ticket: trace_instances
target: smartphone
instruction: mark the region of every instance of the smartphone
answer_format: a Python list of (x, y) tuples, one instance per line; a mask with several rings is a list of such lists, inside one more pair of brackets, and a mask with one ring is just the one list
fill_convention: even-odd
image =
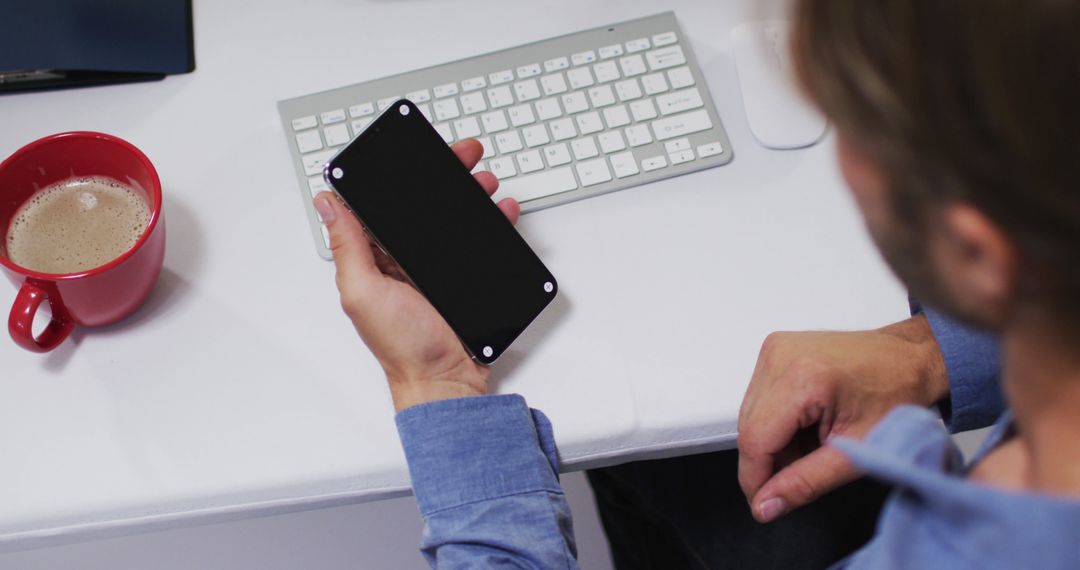
[(555, 297), (558, 287), (554, 277), (412, 101), (401, 100), (388, 107), (324, 166), (324, 179), (362, 223), (377, 245), (401, 267), (418, 291), (424, 295), (449, 324), (473, 358), (487, 365), (495, 361)]

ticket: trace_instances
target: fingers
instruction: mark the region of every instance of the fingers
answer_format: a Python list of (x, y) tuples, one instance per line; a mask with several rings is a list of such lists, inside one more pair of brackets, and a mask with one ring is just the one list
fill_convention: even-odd
[(748, 500), (756, 495), (760, 489), (773, 474), (776, 468), (777, 457), (791, 442), (800, 429), (817, 421), (821, 417), (814, 415), (815, 411), (803, 408), (798, 401), (792, 401), (785, 395), (770, 390), (766, 395), (765, 401), (757, 401), (760, 406), (743, 413), (740, 418), (738, 440), (739, 456), (738, 475), (740, 485)]
[(499, 186), (499, 182), (496, 176), (490, 172), (486, 171), (480, 171), (475, 174), (474, 177), (477, 181), (484, 189), (488, 196), (493, 195)]
[(346, 292), (345, 287), (356, 288), (358, 292), (365, 290), (364, 283), (381, 275), (375, 261), (369, 241), (359, 220), (339, 202), (335, 196), (328, 192), (321, 192), (315, 198), (314, 205), (326, 224), (330, 238), (330, 245), (338, 275), (338, 282), (344, 296)]
[(479, 161), (484, 151), (482, 144), (475, 139), (464, 139), (452, 145), (451, 148), (467, 169), (471, 171)]
[(520, 215), (520, 206), (517, 201), (511, 198), (507, 198), (498, 202), (497, 206), (512, 224), (516, 224)]
[(762, 486), (750, 502), (751, 509), (755, 519), (763, 523), (771, 522), (780, 516), (815, 500), (836, 488), (858, 478), (859, 473), (843, 453), (831, 446), (824, 446), (797, 460), (778, 472)]

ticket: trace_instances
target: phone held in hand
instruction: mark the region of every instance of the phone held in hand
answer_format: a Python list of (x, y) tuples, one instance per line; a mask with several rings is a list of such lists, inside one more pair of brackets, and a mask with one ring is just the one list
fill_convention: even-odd
[(557, 281), (462, 163), (413, 103), (402, 99), (388, 108), (324, 166), (324, 179), (363, 224), (377, 245), (403, 269), (404, 273), (450, 325), (474, 359), (485, 364), (492, 364), (557, 295)]

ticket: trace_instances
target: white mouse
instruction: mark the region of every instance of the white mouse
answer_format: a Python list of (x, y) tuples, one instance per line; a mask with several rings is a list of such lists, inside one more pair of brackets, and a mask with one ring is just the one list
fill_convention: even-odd
[(826, 132), (827, 122), (801, 95), (795, 84), (788, 45), (789, 23), (784, 21), (751, 22), (738, 26), (731, 33), (731, 40), (745, 112), (754, 137), (765, 147), (782, 150), (801, 148), (815, 144)]

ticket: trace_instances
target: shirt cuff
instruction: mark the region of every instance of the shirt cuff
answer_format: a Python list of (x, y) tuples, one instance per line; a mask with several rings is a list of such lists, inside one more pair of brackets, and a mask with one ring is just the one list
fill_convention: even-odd
[(529, 409), (521, 395), (496, 395), (443, 400), (414, 406), (401, 411), (395, 420), (408, 463), (414, 492), (422, 515), (426, 517), (436, 512), (474, 502), (539, 491), (561, 492), (557, 475), (559, 467), (551, 424), (541, 411)]
[(932, 309), (923, 307), (922, 312), (926, 317), (941, 350), (946, 369), (950, 392), (949, 401), (940, 405), (942, 418), (951, 432), (956, 433), (991, 425), (1006, 408), (1000, 385), (1000, 356), (998, 339), (994, 335), (962, 324)]

